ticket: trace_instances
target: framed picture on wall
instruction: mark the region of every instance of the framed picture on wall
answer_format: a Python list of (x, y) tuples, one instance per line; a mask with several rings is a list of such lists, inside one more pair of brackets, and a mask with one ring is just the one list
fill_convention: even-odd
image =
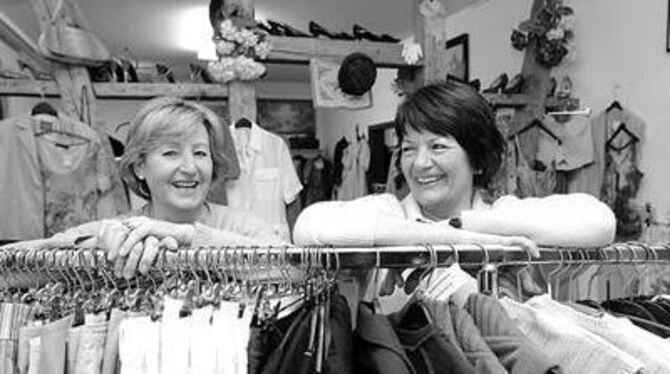
[(465, 82), (469, 81), (469, 49), (468, 34), (462, 34), (451, 39), (446, 42), (446, 60), (447, 65), (446, 69), (447, 75)]
[(258, 123), (267, 130), (276, 134), (286, 135), (299, 134), (314, 134), (316, 126), (315, 111), (311, 100), (282, 100), (265, 99), (257, 101), (257, 109)]

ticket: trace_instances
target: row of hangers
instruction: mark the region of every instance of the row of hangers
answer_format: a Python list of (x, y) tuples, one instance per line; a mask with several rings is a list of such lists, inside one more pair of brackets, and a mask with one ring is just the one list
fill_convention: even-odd
[[(606, 148), (618, 151), (625, 149), (631, 145), (639, 142), (639, 137), (627, 128), (626, 124), (622, 122), (618, 125), (616, 129), (606, 141)], [(514, 137), (522, 134), (533, 128), (537, 128), (548, 135), (560, 145), (562, 144), (562, 140), (550, 129), (546, 127), (542, 120), (538, 118), (534, 118), (530, 122), (520, 129), (514, 134), (509, 136), (510, 139)], [(587, 107), (583, 109), (573, 110), (564, 110), (549, 112), (547, 112), (547, 115), (556, 116), (589, 116), (591, 112), (590, 108)], [(608, 114), (614, 110), (624, 110), (618, 100), (614, 100), (605, 110)], [(616, 139), (623, 134), (630, 140), (619, 146), (615, 145)]]
[[(31, 304), (37, 307), (41, 318), (52, 321), (79, 309), (90, 314), (115, 308), (143, 312), (157, 318), (162, 314), (162, 301), (165, 296), (170, 296), (184, 301), (184, 313), (208, 305), (216, 306), (223, 301), (239, 301), (241, 305), (253, 305), (260, 320), (270, 318), (299, 302), (306, 302), (315, 305), (328, 300), (324, 293), (330, 293), (340, 264), (331, 256), (324, 261), (322, 253), (312, 250), (303, 253), (300, 263), (289, 266), (281, 252), (269, 253), (260, 249), (244, 252), (235, 248), (218, 249), (203, 248), (198, 250), (183, 250), (174, 255), (163, 252), (153, 270), (145, 276), (139, 275), (131, 280), (115, 278), (106, 261), (104, 252), (84, 249), (22, 250), (0, 253), (0, 276), (2, 288), (0, 302), (7, 302)], [(282, 297), (300, 295), (292, 303), (285, 305), (271, 302)], [(298, 279), (293, 272), (297, 268), (302, 276)]]

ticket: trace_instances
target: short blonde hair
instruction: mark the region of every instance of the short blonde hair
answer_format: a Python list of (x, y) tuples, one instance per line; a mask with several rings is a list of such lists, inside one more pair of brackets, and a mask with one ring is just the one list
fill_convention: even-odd
[(223, 150), (223, 126), (218, 117), (213, 111), (200, 104), (174, 97), (160, 97), (148, 101), (139, 111), (131, 123), (127, 136), (124, 153), (120, 162), (120, 171), (122, 179), (131, 190), (141, 197), (150, 200), (151, 194), (145, 181), (136, 175), (135, 168), (143, 163), (146, 159), (147, 154), (166, 143), (185, 138), (193, 132), (198, 124), (204, 125), (208, 135), (213, 166), (212, 184), (219, 178), (227, 173), (230, 163)]

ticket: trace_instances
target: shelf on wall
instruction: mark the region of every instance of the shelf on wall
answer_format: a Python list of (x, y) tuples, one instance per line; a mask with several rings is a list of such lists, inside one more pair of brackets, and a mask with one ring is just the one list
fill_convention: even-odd
[[(309, 63), (310, 58), (316, 56), (323, 58), (333, 57), (333, 59), (340, 60), (345, 56), (351, 53), (360, 52), (365, 54), (372, 58), (375, 63), (378, 67), (386, 67), (395, 68), (408, 65), (402, 55), (403, 45), (399, 43), (373, 42), (367, 41), (336, 40), (320, 38), (296, 37), (284, 37), (270, 36), (270, 43), (272, 48), (266, 62), (275, 62)], [(422, 62), (414, 66), (418, 68), (423, 66)]]
[[(217, 100), (226, 99), (229, 95), (228, 85), (224, 84), (184, 83), (93, 83), (93, 90), (97, 99), (120, 100), (142, 100), (160, 96), (175, 96), (203, 100)], [(24, 79), (0, 79), (0, 96), (49, 97), (60, 97), (60, 92), (55, 82), (51, 81)], [(262, 99), (287, 99), (286, 94), (269, 88), (266, 82), (257, 84), (257, 98)]]

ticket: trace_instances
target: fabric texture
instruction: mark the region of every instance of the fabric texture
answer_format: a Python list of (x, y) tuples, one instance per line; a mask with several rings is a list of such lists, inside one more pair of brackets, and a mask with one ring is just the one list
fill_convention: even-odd
[(474, 369), (468, 361), (460, 347), (449, 340), (441, 328), (432, 323), (426, 309), (422, 306), (422, 302), (417, 301), (399, 313), (393, 314), (389, 318), (398, 337), (417, 373), (439, 373), (447, 367), (450, 373), (461, 374), (473, 373)]
[(525, 302), (534, 308), (547, 311), (553, 315), (559, 316), (605, 339), (610, 343), (638, 359), (644, 364), (646, 373), (670, 373), (670, 359), (666, 353), (670, 350), (670, 343), (658, 336), (636, 327), (628, 320), (624, 318), (616, 318), (608, 314), (603, 314), (599, 316), (592, 316), (581, 313), (568, 306), (553, 300), (546, 295), (531, 298)]
[(474, 368), (473, 373), (482, 374), (486, 373), (491, 374), (503, 374), (507, 372), (498, 359), (488, 346), (479, 332), (472, 318), (465, 309), (459, 307), (449, 302), (447, 311), (455, 339)]
[(278, 236), (288, 241), (290, 236), (286, 213), (286, 205), (290, 204), (295, 200), (302, 189), (301, 184), (292, 161), (288, 147), (282, 138), (263, 129), (258, 124), (251, 122), (251, 129), (230, 127), (237, 152), (241, 172), (238, 179), (228, 181), (226, 185), (227, 190), (228, 204), (232, 209), (251, 213), (268, 222)]
[(558, 373), (562, 372), (558, 365), (558, 361), (547, 356), (542, 349), (534, 342), (528, 339), (506, 312), (503, 306), (497, 299), (483, 294), (473, 294), (468, 298), (465, 308), (471, 316), (481, 335), (489, 347), (497, 356), (501, 363), (509, 373)]
[(504, 310), (510, 315), (519, 328), (537, 348), (546, 353), (551, 359), (556, 361), (569, 373), (577, 372), (594, 373), (636, 373), (645, 367), (643, 363), (636, 358), (614, 346), (602, 338), (552, 313), (543, 312), (528, 305), (519, 303), (508, 298), (503, 298), (500, 302), (504, 306)]
[(382, 374), (417, 374), (412, 364), (395, 332), (391, 323), (386, 316), (374, 313), (373, 305), (366, 303), (359, 303), (357, 325), (354, 335), (354, 361), (357, 373)]

